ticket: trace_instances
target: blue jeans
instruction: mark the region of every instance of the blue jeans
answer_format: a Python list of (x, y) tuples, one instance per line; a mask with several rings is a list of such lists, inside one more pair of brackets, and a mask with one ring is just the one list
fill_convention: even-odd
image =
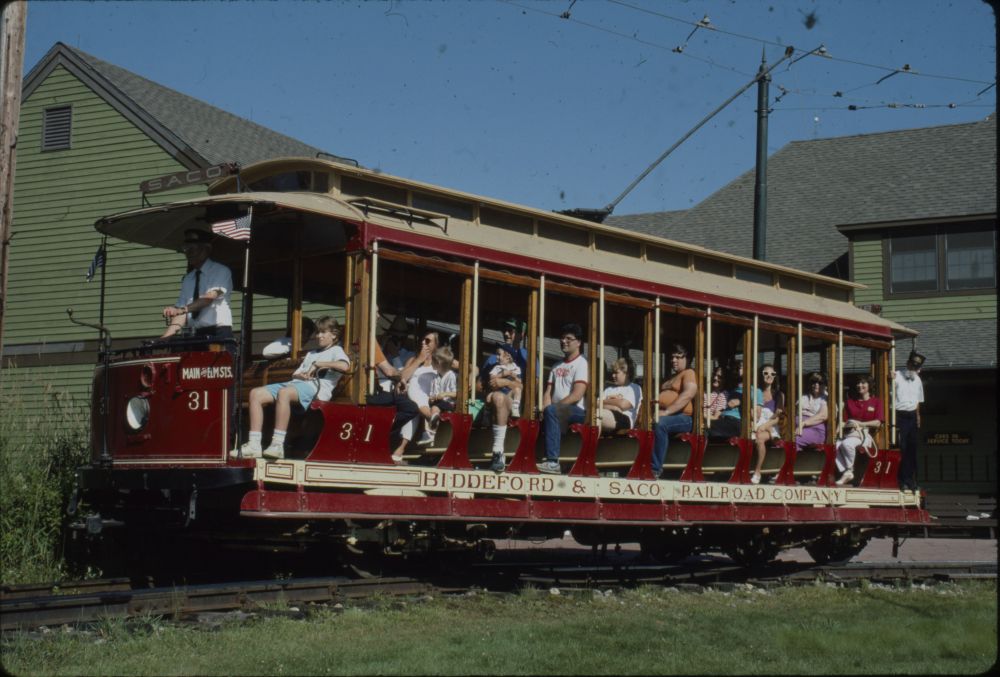
[(693, 421), (691, 416), (683, 414), (675, 414), (660, 417), (655, 427), (654, 436), (654, 447), (652, 457), (652, 470), (655, 477), (659, 477), (665, 460), (670, 435), (692, 431)]
[[(552, 461), (559, 461), (562, 432), (556, 404), (551, 404), (544, 409), (544, 427), (546, 459)], [(571, 406), (568, 424), (581, 423), (585, 420), (584, 414), (577, 406)]]

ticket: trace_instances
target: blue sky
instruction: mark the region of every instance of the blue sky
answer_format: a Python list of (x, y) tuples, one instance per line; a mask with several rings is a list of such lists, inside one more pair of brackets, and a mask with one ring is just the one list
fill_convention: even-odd
[[(995, 26), (992, 8), (978, 0), (811, 0), (731, 1), (634, 0), (311, 2), (30, 2), (28, 11), (25, 70), (30, 70), (58, 40), (169, 87), (326, 150), (392, 174), (546, 209), (605, 206), (688, 129), (754, 77), (763, 51), (772, 64), (790, 44), (805, 53), (823, 44), (833, 59), (812, 55), (774, 70), (768, 153), (794, 141), (977, 121), (995, 110)], [(618, 205), (615, 215), (689, 208), (752, 167), (755, 159), (756, 88), (751, 88), (683, 144)], [(712, 28), (693, 28), (706, 15)], [(892, 73), (908, 64), (912, 72)]]

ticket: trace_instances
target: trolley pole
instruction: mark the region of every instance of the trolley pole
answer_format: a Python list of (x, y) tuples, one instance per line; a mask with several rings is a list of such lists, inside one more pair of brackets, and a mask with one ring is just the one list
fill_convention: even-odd
[(754, 199), (753, 246), (753, 258), (762, 261), (766, 261), (767, 197), (767, 154), (768, 110), (770, 74), (767, 67), (765, 54), (762, 50), (762, 59), (757, 78), (758, 90), (757, 118), (756, 160)]

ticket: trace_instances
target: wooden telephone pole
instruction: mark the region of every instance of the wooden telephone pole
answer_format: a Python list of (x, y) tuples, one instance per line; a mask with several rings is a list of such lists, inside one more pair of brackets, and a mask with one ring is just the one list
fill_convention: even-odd
[(27, 6), (25, 0), (14, 0), (3, 5), (0, 15), (0, 247), (2, 251), (0, 255), (0, 351), (3, 346), (4, 323), (7, 307), (8, 268), (10, 243), (12, 235), (13, 193), (17, 139), (21, 98), (25, 32)]

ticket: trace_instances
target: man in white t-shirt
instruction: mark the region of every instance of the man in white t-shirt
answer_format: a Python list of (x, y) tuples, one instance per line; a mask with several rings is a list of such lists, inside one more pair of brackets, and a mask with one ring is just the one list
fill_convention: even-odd
[(560, 346), (565, 359), (555, 366), (550, 373), (543, 399), (546, 460), (537, 466), (542, 473), (560, 474), (559, 458), (562, 435), (570, 424), (585, 422), (585, 396), (589, 382), (589, 373), (587, 361), (581, 353), (582, 339), (582, 328), (576, 324), (568, 324), (562, 327), (560, 334)]
[(906, 364), (906, 368), (897, 371), (894, 377), (894, 386), (896, 421), (902, 457), (898, 472), (898, 484), (900, 489), (916, 491), (918, 432), (921, 426), (920, 405), (924, 400), (924, 392), (919, 374), (926, 357), (912, 350)]

